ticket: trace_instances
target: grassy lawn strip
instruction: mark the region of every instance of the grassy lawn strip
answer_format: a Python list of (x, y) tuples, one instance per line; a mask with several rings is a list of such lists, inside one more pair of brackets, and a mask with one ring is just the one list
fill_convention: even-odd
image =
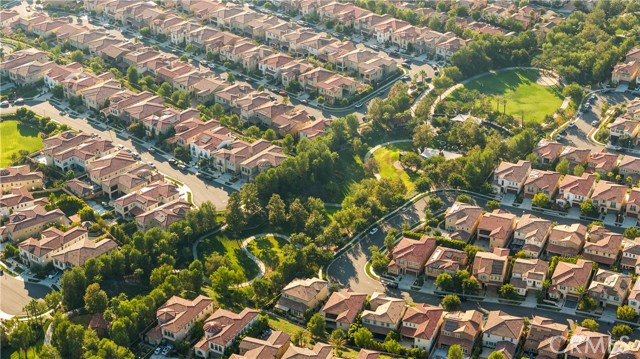
[[(559, 108), (563, 101), (561, 93), (561, 89), (556, 86), (544, 86), (536, 82), (540, 76), (538, 71), (534, 70), (513, 70), (488, 75), (465, 84), (463, 87), (469, 90), (477, 90), (482, 93), (503, 98), (506, 102), (506, 113), (520, 119), (524, 113), (525, 122), (533, 122), (542, 123), (545, 115), (551, 115)], [(500, 100), (499, 110), (503, 112), (504, 106)], [(451, 96), (457, 99), (458, 91), (455, 91)], [(495, 110), (496, 103), (494, 98), (493, 105)]]
[(414, 181), (418, 179), (418, 174), (394, 167), (394, 163), (398, 161), (400, 156), (400, 153), (404, 151), (412, 151), (413, 147), (412, 143), (409, 142), (405, 143), (400, 143), (392, 144), (380, 148), (373, 153), (373, 157), (378, 165), (378, 171), (381, 177), (391, 179), (399, 178), (405, 185), (407, 189), (407, 193), (412, 193), (415, 188)]
[[(0, 359), (25, 359), (25, 355), (23, 351), (13, 350), (13, 348), (2, 348)], [(37, 343), (28, 349), (26, 359), (34, 359), (39, 358), (37, 354), (40, 350), (43, 345), (43, 339), (39, 339)]]
[(221, 234), (218, 234), (202, 240), (199, 245), (198, 253), (201, 260), (205, 261), (208, 255), (214, 252), (218, 253), (229, 258), (234, 267), (240, 270), (247, 280), (254, 278), (258, 273), (258, 267), (247, 255), (241, 248), (241, 240), (233, 240)]
[(31, 153), (40, 150), (43, 146), (43, 141), (37, 129), (27, 125), (22, 124), (17, 121), (2, 121), (0, 124), (0, 167), (6, 167), (10, 166), (12, 162), (11, 157), (12, 154), (17, 153), (21, 150), (25, 150)]
[(257, 239), (248, 244), (249, 251), (265, 263), (266, 267), (270, 270), (274, 270), (281, 263), (283, 256), (282, 248), (287, 242), (286, 240), (271, 236), (265, 236)]
[(292, 336), (298, 331), (307, 328), (304, 328), (288, 321), (278, 317), (269, 314), (269, 325), (272, 329), (281, 331), (286, 333)]

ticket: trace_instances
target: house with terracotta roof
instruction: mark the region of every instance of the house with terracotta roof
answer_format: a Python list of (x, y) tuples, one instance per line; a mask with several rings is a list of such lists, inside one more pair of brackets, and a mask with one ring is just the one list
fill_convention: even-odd
[(107, 236), (107, 237), (90, 238), (85, 238), (70, 245), (58, 252), (51, 255), (52, 262), (54, 267), (62, 271), (71, 268), (85, 265), (86, 261), (92, 258), (96, 258), (118, 248), (118, 243), (111, 237)]
[(114, 211), (119, 215), (124, 218), (131, 215), (137, 215), (158, 207), (163, 204), (170, 202), (179, 198), (179, 193), (176, 185), (171, 182), (158, 181), (151, 184), (139, 190), (123, 196), (113, 201)]
[(640, 71), (640, 62), (634, 61), (623, 63), (619, 63), (614, 66), (611, 77), (611, 81), (613, 84), (617, 84), (621, 82), (628, 83), (635, 82), (639, 71)]
[(438, 333), (443, 322), (444, 310), (440, 307), (420, 303), (409, 307), (406, 311), (402, 319), (402, 323), (400, 329), (400, 333), (404, 338), (413, 339), (413, 347), (422, 349), (429, 353), (433, 347)]
[(483, 347), (490, 348), (496, 348), (500, 342), (508, 342), (512, 344), (514, 348), (518, 346), (524, 332), (524, 319), (521, 317), (512, 316), (499, 310), (494, 311), (490, 311), (483, 327), (482, 341)]
[(5, 55), (4, 60), (0, 64), (0, 74), (4, 75), (8, 75), (8, 70), (19, 67), (23, 65), (28, 64), (34, 62), (41, 62), (43, 63), (48, 61), (48, 56), (45, 52), (38, 50), (34, 48), (29, 48), (22, 50), (16, 51), (10, 54)]
[(18, 86), (33, 84), (44, 79), (44, 74), (50, 70), (51, 68), (55, 66), (55, 63), (51, 61), (41, 62), (37, 61), (29, 63), (16, 67), (8, 68), (7, 71), (9, 75), (10, 80), (14, 82)]
[(26, 187), (21, 187), (17, 188), (12, 188), (7, 194), (3, 195), (0, 192), (0, 218), (6, 218), (14, 212), (20, 211), (30, 207), (32, 207), (41, 202), (48, 203), (46, 198), (36, 200)]
[(588, 288), (593, 268), (593, 262), (588, 260), (578, 259), (575, 264), (562, 261), (558, 262), (551, 279), (551, 286), (549, 290), (549, 296), (556, 299), (571, 298), (575, 300), (579, 300), (581, 295), (579, 290), (582, 288)]
[(506, 279), (509, 262), (509, 250), (504, 248), (494, 248), (493, 252), (479, 252), (477, 253), (473, 262), (472, 275), (484, 286), (501, 286)]
[(592, 201), (594, 206), (598, 208), (600, 213), (609, 213), (611, 212), (618, 213), (623, 211), (625, 206), (627, 194), (626, 192), (628, 188), (627, 186), (621, 185), (611, 182), (602, 180), (597, 183), (591, 196)]
[(353, 324), (357, 316), (362, 310), (368, 295), (365, 293), (354, 292), (347, 288), (333, 293), (331, 295), (319, 313), (324, 317), (328, 328), (336, 329), (340, 329), (348, 331), (349, 327)]
[(190, 153), (192, 158), (197, 159), (210, 159), (215, 151), (232, 145), (236, 138), (233, 135), (230, 130), (225, 127), (219, 126), (218, 127), (207, 129), (196, 135), (189, 144)]
[(510, 241), (516, 225), (517, 220), (517, 216), (505, 211), (497, 209), (492, 212), (484, 214), (481, 218), (477, 228), (477, 240), (485, 240), (489, 242), (489, 249), (500, 248), (505, 248)]
[(558, 225), (552, 228), (550, 233), (546, 252), (548, 256), (558, 255), (561, 256), (569, 257), (578, 255), (581, 251), (587, 236), (587, 228), (584, 224), (575, 223), (570, 225)]
[(560, 173), (552, 171), (548, 171), (533, 169), (529, 174), (524, 184), (524, 196), (528, 198), (533, 198), (538, 193), (544, 193), (549, 199), (554, 198), (559, 188), (560, 181), (562, 176)]
[(277, 53), (270, 56), (263, 58), (259, 63), (258, 67), (261, 72), (266, 76), (270, 76), (276, 79), (280, 78), (281, 71), (284, 66), (289, 63), (295, 60), (294, 58), (281, 53)]
[(602, 269), (598, 269), (588, 288), (588, 295), (595, 299), (601, 307), (605, 307), (609, 305), (614, 307), (618, 307), (622, 305), (626, 299), (631, 289), (632, 279), (631, 277), (625, 274), (610, 271)]
[(531, 319), (527, 337), (524, 344), (523, 349), (529, 353), (536, 354), (540, 357), (545, 357), (557, 359), (559, 355), (557, 348), (563, 348), (568, 338), (568, 325), (557, 323), (551, 319), (539, 316), (535, 316)]
[(90, 138), (76, 146), (70, 147), (51, 154), (53, 158), (54, 166), (60, 169), (64, 172), (71, 170), (78, 172), (84, 172), (86, 169), (89, 162), (105, 156), (114, 154), (118, 149), (110, 140), (106, 140), (99, 138)]
[(455, 202), (452, 206), (447, 209), (445, 216), (445, 227), (447, 231), (451, 232), (450, 237), (454, 239), (459, 239), (468, 242), (475, 233), (483, 212), (483, 208), (460, 202)]
[(404, 236), (395, 247), (392, 252), (392, 258), (388, 267), (388, 272), (395, 275), (405, 274), (409, 274), (417, 276), (422, 273), (425, 263), (436, 247), (436, 239), (431, 237), (423, 236), (418, 241)]
[(34, 264), (43, 266), (52, 261), (51, 257), (60, 252), (68, 246), (89, 237), (88, 232), (85, 228), (81, 227), (74, 227), (64, 232), (54, 227), (48, 228), (39, 233), (39, 240), (32, 236), (18, 245), (20, 256), (25, 263)]
[(564, 351), (568, 359), (606, 359), (611, 339), (610, 335), (591, 331), (579, 326), (574, 329), (574, 330)]
[(626, 155), (621, 159), (619, 166), (619, 174), (625, 178), (631, 176), (635, 180), (640, 179), (640, 158), (628, 155)]
[(602, 176), (606, 176), (610, 172), (611, 172), (617, 167), (618, 161), (618, 155), (611, 153), (602, 151), (600, 152), (591, 153), (589, 157), (586, 169), (587, 173), (597, 173)]
[(614, 344), (609, 355), (608, 359), (640, 359), (640, 340), (630, 341), (617, 340)]
[(521, 246), (526, 255), (533, 258), (539, 257), (543, 248), (547, 241), (552, 225), (551, 221), (539, 218), (530, 214), (524, 214), (519, 220), (515, 228), (513, 244), (516, 246)]
[(139, 230), (145, 231), (151, 228), (157, 227), (166, 231), (170, 225), (185, 218), (186, 214), (191, 209), (191, 204), (185, 200), (180, 198), (174, 200), (150, 209), (135, 216), (136, 224)]
[(119, 151), (96, 159), (92, 159), (86, 162), (86, 169), (90, 179), (94, 183), (100, 185), (109, 180), (113, 179), (122, 174), (137, 166), (138, 162), (134, 159), (132, 155), (124, 151)]
[(240, 341), (239, 348), (239, 354), (232, 354), (228, 359), (251, 359), (255, 358), (268, 359), (280, 359), (288, 349), (291, 344), (290, 335), (281, 331), (274, 331), (265, 339), (260, 339), (247, 336)]
[(55, 65), (48, 69), (43, 78), (46, 86), (51, 89), (62, 81), (67, 80), (72, 77), (76, 76), (83, 71), (82, 64), (74, 63), (76, 62), (65, 65)]
[(558, 195), (556, 198), (556, 203), (561, 205), (570, 206), (578, 205), (589, 198), (595, 187), (596, 175), (584, 173), (580, 177), (571, 175), (565, 175), (560, 183)]
[[(163, 340), (173, 343), (187, 339), (197, 321), (202, 321), (213, 312), (213, 299), (200, 295), (192, 300), (182, 298), (177, 296), (173, 296), (157, 309), (156, 316), (158, 324), (147, 335), (149, 342), (153, 344), (159, 344)], [(157, 333), (161, 335), (154, 335)]]
[(333, 346), (324, 343), (318, 342), (312, 348), (302, 347), (298, 347), (292, 344), (288, 348), (284, 354), (281, 359), (333, 359)]
[(574, 168), (577, 165), (586, 166), (590, 156), (591, 150), (587, 149), (581, 149), (574, 147), (570, 146), (566, 146), (563, 150), (559, 157), (560, 162), (565, 159), (569, 162), (570, 168)]
[(638, 258), (640, 258), (640, 242), (637, 238), (633, 240), (624, 238), (622, 242), (622, 252), (621, 256), (620, 267), (624, 270), (635, 271), (636, 266), (639, 265)]
[(379, 359), (380, 357), (380, 353), (375, 351), (364, 349), (360, 349), (360, 350), (356, 359)]
[(631, 139), (630, 144), (633, 145), (637, 144), (637, 137), (640, 130), (640, 123), (635, 119), (630, 118), (620, 117), (613, 122), (608, 124), (607, 127), (610, 132), (609, 144), (618, 144), (621, 139)]
[(257, 322), (260, 312), (253, 309), (246, 308), (237, 314), (225, 309), (218, 309), (212, 315), (208, 317), (203, 326), (204, 334), (203, 338), (194, 345), (195, 353), (197, 357), (206, 358), (224, 355), (226, 350), (233, 345), (234, 341), (253, 326)]
[(460, 49), (465, 46), (466, 46), (469, 41), (455, 36), (447, 38), (447, 36), (443, 36), (441, 42), (437, 43), (436, 48), (436, 56), (440, 59), (447, 61), (449, 61), (452, 55)]
[(48, 211), (40, 205), (39, 205), (19, 211), (13, 213), (0, 229), (0, 241), (10, 240), (17, 243), (30, 237), (36, 236), (52, 223), (64, 225), (69, 225), (70, 222), (63, 212), (59, 209)]
[(640, 217), (640, 189), (636, 188), (633, 188), (629, 191), (625, 205), (625, 215), (629, 217), (638, 218)]
[(628, 305), (634, 308), (639, 315), (640, 313), (640, 281), (636, 280), (636, 281), (631, 289), (628, 299)]
[(546, 278), (548, 270), (548, 263), (539, 259), (531, 259), (517, 258), (513, 264), (512, 273), (510, 282), (516, 289), (521, 296), (526, 296), (529, 290), (542, 290), (543, 283)]
[(466, 251), (438, 246), (428, 258), (429, 258), (425, 264), (425, 275), (428, 277), (436, 278), (439, 274), (446, 273), (453, 275), (459, 270), (463, 269), (467, 266), (468, 257)]
[(530, 162), (520, 160), (516, 164), (504, 161), (500, 163), (496, 170), (494, 171), (492, 185), (495, 193), (519, 193), (522, 189), (532, 168)]
[(329, 288), (329, 282), (318, 278), (309, 278), (307, 279), (295, 279), (282, 289), (281, 296), (276, 305), (276, 308), (295, 317), (303, 317), (304, 313), (308, 310), (317, 308), (328, 296)]
[(590, 231), (583, 249), (583, 257), (603, 265), (611, 266), (616, 262), (622, 246), (622, 242), (624, 238), (623, 234), (614, 233), (607, 230), (604, 227), (593, 225)]
[(370, 309), (362, 311), (361, 317), (363, 326), (370, 330), (373, 333), (385, 335), (389, 332), (398, 329), (406, 309), (406, 304), (404, 300), (399, 298), (390, 297), (383, 293), (378, 292), (374, 292), (371, 296), (369, 300)]
[(0, 192), (2, 193), (9, 192), (11, 189), (24, 187), (30, 190), (38, 188), (42, 188), (44, 176), (42, 172), (31, 170), (29, 165), (19, 165), (21, 166), (16, 166), (4, 168), (0, 168)]
[(326, 119), (320, 118), (307, 123), (301, 127), (297, 135), (299, 139), (307, 138), (308, 139), (312, 139), (316, 137), (320, 136), (326, 133), (330, 127), (331, 119)]
[(483, 314), (476, 310), (449, 312), (445, 314), (437, 342), (437, 347), (447, 350), (453, 345), (459, 345), (465, 355), (469, 356), (473, 353), (476, 343), (480, 337), (483, 327)]

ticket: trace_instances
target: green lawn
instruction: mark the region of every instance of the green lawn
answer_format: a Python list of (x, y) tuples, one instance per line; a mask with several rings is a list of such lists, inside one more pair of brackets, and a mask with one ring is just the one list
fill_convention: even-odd
[[(2, 348), (0, 358), (3, 359), (25, 359), (25, 354), (23, 351), (13, 350), (13, 348), (7, 348)], [(36, 344), (30, 347), (27, 351), (26, 359), (34, 359), (38, 358), (37, 353), (42, 347), (43, 343), (43, 339), (39, 339)]]
[(12, 162), (11, 157), (12, 154), (17, 153), (21, 150), (26, 150), (30, 153), (40, 150), (43, 146), (43, 141), (39, 134), (38, 130), (32, 127), (22, 124), (17, 121), (4, 121), (0, 123), (0, 167), (5, 167), (10, 166)]
[[(560, 89), (556, 86), (544, 86), (537, 83), (539, 76), (539, 72), (535, 70), (512, 70), (488, 75), (465, 84), (464, 88), (471, 90), (477, 90), (484, 94), (500, 96), (506, 100), (506, 113), (514, 116), (520, 119), (524, 113), (525, 122), (536, 122), (540, 123), (544, 120), (544, 116), (553, 114), (561, 105), (563, 101)], [(498, 110), (503, 111), (504, 107), (501, 103)], [(451, 96), (456, 97), (458, 91), (455, 91)], [(496, 106), (495, 98), (492, 106)]]
[(248, 248), (252, 254), (253, 254), (265, 263), (266, 267), (270, 270), (274, 270), (281, 263), (283, 256), (282, 248), (287, 242), (286, 240), (271, 236), (267, 236), (256, 239), (249, 244)]
[(365, 176), (363, 168), (363, 160), (357, 155), (349, 155), (343, 151), (338, 153), (337, 167), (341, 170), (335, 173), (335, 180), (341, 189), (342, 195), (340, 199), (336, 199), (335, 202), (341, 202), (344, 196), (348, 195), (350, 193), (352, 185), (362, 180)]
[(272, 329), (281, 331), (286, 333), (292, 336), (298, 331), (304, 328), (295, 324), (275, 316), (269, 314), (269, 325)]
[(209, 254), (216, 252), (229, 258), (231, 262), (241, 269), (243, 274), (247, 280), (254, 278), (258, 273), (258, 267), (247, 255), (241, 248), (242, 240), (233, 240), (221, 234), (216, 235), (202, 240), (199, 245), (198, 254), (201, 260), (204, 261)]
[(405, 143), (399, 143), (393, 144), (380, 148), (373, 153), (373, 157), (378, 165), (378, 172), (382, 178), (400, 178), (407, 188), (407, 193), (412, 193), (415, 187), (414, 182), (418, 178), (417, 174), (411, 171), (407, 171), (394, 167), (394, 163), (399, 160), (400, 153), (404, 151), (412, 151), (413, 147), (412, 143), (409, 142)]

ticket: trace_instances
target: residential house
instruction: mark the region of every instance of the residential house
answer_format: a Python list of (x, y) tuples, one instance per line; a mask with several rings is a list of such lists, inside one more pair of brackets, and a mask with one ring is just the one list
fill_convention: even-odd
[(190, 147), (190, 144), (195, 142), (199, 136), (209, 130), (214, 130), (222, 126), (219, 121), (211, 120), (204, 122), (197, 118), (192, 117), (175, 125), (175, 135), (169, 141), (170, 143), (174, 143), (186, 149)]
[(640, 281), (636, 280), (632, 288), (628, 298), (628, 305), (634, 308), (639, 315), (640, 313)]
[(583, 173), (582, 176), (565, 175), (560, 183), (558, 196), (556, 198), (556, 203), (565, 206), (572, 206), (581, 204), (585, 200), (589, 198), (595, 187), (596, 176), (592, 174)]
[(602, 180), (597, 183), (591, 196), (593, 205), (598, 208), (599, 212), (604, 213), (609, 213), (611, 212), (618, 213), (623, 211), (625, 206), (627, 193), (626, 192), (629, 187), (611, 182)]
[(601, 176), (607, 176), (611, 172), (617, 167), (618, 159), (618, 155), (612, 153), (601, 151), (602, 152), (591, 153), (589, 157), (587, 166), (586, 171), (589, 173), (597, 173)]
[(635, 181), (640, 179), (640, 158), (632, 156), (627, 155), (622, 158), (619, 167), (619, 174), (624, 178), (631, 177)]
[(190, 108), (180, 111), (170, 108), (166, 108), (159, 113), (154, 114), (142, 119), (142, 123), (145, 129), (145, 135), (152, 137), (165, 135), (179, 123), (191, 119), (200, 121), (200, 111)]
[(524, 196), (528, 198), (533, 198), (538, 193), (543, 193), (550, 199), (555, 197), (557, 191), (558, 191), (560, 182), (562, 175), (557, 172), (533, 169), (529, 174), (524, 184)]
[(119, 198), (113, 201), (114, 212), (124, 218), (131, 215), (137, 215), (158, 207), (163, 204), (178, 199), (180, 195), (176, 185), (171, 182), (158, 181), (151, 184), (135, 192), (130, 193)]
[(132, 155), (124, 151), (117, 151), (117, 152), (91, 160), (86, 163), (86, 169), (90, 180), (94, 183), (100, 185), (111, 179), (113, 179), (120, 175), (137, 166), (138, 162), (134, 159)]
[(567, 359), (605, 359), (608, 352), (611, 338), (608, 334), (604, 334), (590, 331), (582, 327), (578, 326), (574, 330), (564, 351)]
[(235, 140), (235, 138), (228, 128), (220, 126), (214, 128), (208, 129), (202, 132), (195, 137), (189, 145), (191, 156), (195, 159), (210, 159), (213, 153), (218, 150), (232, 145)]
[(323, 135), (330, 127), (331, 120), (325, 119), (320, 118), (308, 123), (301, 128), (298, 133), (298, 138), (301, 139), (305, 138), (310, 139)]
[(542, 290), (543, 282), (545, 281), (548, 270), (548, 263), (539, 259), (530, 259), (518, 258), (513, 262), (512, 274), (510, 282), (516, 289), (521, 296), (526, 296), (529, 290), (539, 291)]
[(492, 212), (484, 214), (481, 218), (477, 228), (477, 240), (488, 240), (490, 249), (501, 248), (505, 248), (511, 240), (516, 224), (517, 216), (505, 211), (497, 209)]
[(36, 171), (31, 171), (29, 164), (5, 168), (0, 168), (0, 192), (4, 193), (10, 191), (11, 189), (25, 187), (31, 190), (38, 188), (42, 188), (43, 184), (43, 176), (42, 172)]
[(185, 299), (177, 296), (173, 296), (157, 309), (156, 316), (158, 324), (147, 335), (150, 342), (157, 345), (163, 340), (173, 343), (187, 339), (191, 332), (195, 323), (204, 321), (213, 311), (213, 300), (203, 295), (199, 295), (194, 300)]
[(506, 279), (509, 262), (509, 250), (504, 248), (494, 248), (492, 252), (478, 252), (475, 257), (473, 264), (472, 275), (484, 286), (501, 286)]
[(333, 350), (333, 346), (324, 343), (318, 342), (310, 349), (306, 347), (298, 347), (292, 344), (288, 348), (284, 354), (281, 359), (334, 359)]
[(65, 65), (54, 65), (49, 68), (43, 77), (45, 85), (50, 89), (52, 89), (61, 82), (75, 76), (84, 71), (83, 70), (82, 64), (74, 63), (76, 62)]
[(416, 276), (420, 275), (422, 273), (425, 263), (436, 247), (436, 239), (431, 237), (424, 236), (417, 240), (406, 237), (404, 237), (397, 243), (392, 252), (392, 258), (388, 267), (388, 272), (395, 275), (408, 274)]
[(579, 300), (581, 296), (581, 290), (589, 288), (588, 283), (589, 285), (593, 267), (593, 262), (579, 258), (575, 264), (563, 261), (559, 261), (552, 275), (551, 282), (551, 286), (548, 293), (550, 297), (558, 299), (569, 298), (575, 300)]
[(191, 204), (185, 200), (179, 198), (151, 209), (135, 216), (136, 224), (139, 230), (146, 231), (152, 228), (156, 227), (166, 231), (170, 225), (184, 219), (191, 206)]
[(575, 223), (570, 225), (557, 225), (551, 229), (546, 250), (547, 256), (559, 255), (560, 256), (571, 257), (579, 254), (586, 240), (587, 232), (587, 227), (584, 225), (579, 223)]
[(530, 214), (526, 214), (521, 217), (516, 226), (514, 236), (513, 244), (516, 246), (521, 247), (527, 256), (538, 259), (546, 243), (550, 233), (552, 224), (551, 221), (539, 218)]
[(609, 355), (608, 359), (640, 359), (640, 340), (630, 341), (617, 340), (614, 344)]
[(48, 61), (48, 56), (46, 52), (41, 51), (34, 48), (28, 48), (28, 49), (16, 51), (10, 54), (6, 54), (3, 61), (0, 64), (0, 74), (4, 75), (8, 75), (8, 70), (19, 67), (23, 65), (28, 64), (34, 62), (39, 62), (43, 63)]
[(445, 217), (445, 227), (447, 231), (451, 232), (450, 237), (468, 242), (474, 234), (475, 234), (483, 212), (482, 208), (480, 207), (460, 202), (455, 202), (452, 206), (448, 208)]
[(632, 145), (636, 145), (637, 141), (638, 132), (640, 132), (640, 123), (637, 119), (633, 119), (622, 117), (617, 119), (613, 122), (607, 125), (610, 133), (609, 142), (612, 144), (618, 144), (621, 140), (625, 140)]
[(436, 278), (439, 274), (446, 273), (453, 275), (459, 270), (464, 269), (467, 264), (468, 257), (466, 251), (438, 246), (431, 255), (425, 265), (425, 275), (428, 277)]
[(268, 359), (280, 359), (288, 349), (291, 344), (290, 335), (281, 331), (274, 331), (265, 339), (260, 339), (247, 336), (242, 339), (239, 345), (239, 354), (233, 354), (228, 358), (233, 359), (251, 359), (255, 358)]
[(64, 225), (71, 224), (64, 213), (59, 209), (48, 211), (43, 206), (37, 205), (37, 206), (25, 209), (14, 213), (10, 215), (8, 221), (3, 224), (0, 228), (0, 241), (10, 240), (16, 243), (28, 238), (39, 234), (52, 223)]
[(23, 65), (17, 67), (9, 68), (7, 70), (10, 80), (14, 82), (17, 86), (21, 86), (33, 84), (40, 81), (44, 79), (45, 73), (49, 71), (52, 67), (56, 66), (54, 62), (50, 61), (46, 62), (33, 62)]
[(598, 270), (588, 288), (588, 295), (595, 299), (601, 307), (605, 307), (610, 305), (616, 308), (622, 305), (624, 302), (631, 289), (632, 279), (630, 276), (624, 274), (601, 269)]
[(318, 307), (328, 296), (329, 284), (327, 281), (317, 278), (310, 278), (306, 279), (295, 279), (282, 289), (281, 296), (276, 305), (276, 308), (297, 317), (302, 318), (304, 314), (307, 310), (312, 310)]
[(84, 266), (87, 260), (91, 258), (96, 258), (116, 249), (118, 246), (117, 242), (112, 238), (108, 236), (106, 237), (90, 238), (86, 238), (69, 245), (64, 249), (50, 256), (51, 259), (55, 268), (61, 271), (75, 267)]
[(636, 188), (632, 188), (627, 197), (626, 204), (626, 208), (625, 215), (629, 217), (639, 218), (640, 210), (640, 189)]
[(640, 241), (636, 239), (633, 240), (624, 238), (622, 242), (622, 252), (620, 264), (621, 269), (631, 271), (635, 271), (636, 266), (638, 266), (638, 259), (640, 256)]
[(476, 310), (449, 312), (445, 314), (443, 323), (440, 330), (439, 336), (437, 341), (438, 345), (437, 347), (447, 350), (453, 345), (459, 345), (463, 352), (467, 356), (471, 356), (477, 341), (480, 337), (483, 327), (483, 314)]
[(64, 172), (71, 170), (76, 171), (83, 172), (86, 170), (88, 162), (109, 155), (113, 154), (118, 150), (111, 141), (98, 138), (91, 138), (73, 147), (67, 148), (62, 150), (58, 147), (59, 152), (51, 153), (54, 162), (54, 166)]
[(489, 311), (488, 316), (483, 326), (483, 333), (482, 335), (483, 347), (492, 348), (496, 348), (500, 342), (508, 342), (517, 347), (524, 333), (524, 319), (521, 317), (512, 316), (500, 310)]
[(530, 162), (521, 160), (516, 163), (504, 162), (506, 161), (501, 162), (494, 172), (492, 186), (494, 188), (494, 192), (499, 193), (519, 193), (522, 189), (525, 182), (532, 168)]
[(36, 200), (26, 187), (21, 187), (19, 188), (11, 188), (8, 194), (2, 195), (0, 192), (0, 218), (6, 218), (14, 212), (20, 211), (34, 206), (38, 203), (42, 202), (46, 203), (47, 202), (46, 198)]
[(422, 349), (429, 353), (435, 344), (436, 338), (443, 322), (444, 310), (440, 307), (420, 303), (409, 307), (406, 311), (402, 320), (402, 324), (400, 329), (400, 333), (404, 338), (413, 339), (413, 347)]
[(321, 310), (320, 313), (325, 319), (327, 327), (335, 329), (341, 329), (347, 332), (352, 323), (353, 324), (356, 318), (363, 308), (368, 295), (365, 293), (360, 293), (354, 292), (349, 289), (346, 289), (332, 293), (328, 300)]
[(452, 55), (456, 52), (463, 47), (467, 45), (468, 41), (455, 36), (451, 37), (446, 36), (442, 36), (442, 41), (436, 44), (436, 57), (445, 61), (450, 61)]
[[(300, 132), (303, 129), (312, 122), (311, 117), (306, 110), (297, 108), (295, 108), (287, 112), (279, 115), (271, 119), (269, 125), (276, 133), (279, 137), (285, 137), (288, 133), (296, 137)], [(257, 112), (259, 119), (262, 115), (262, 111), (258, 108)]]
[(558, 349), (564, 347), (568, 337), (568, 325), (557, 323), (552, 319), (539, 316), (534, 316), (530, 322), (529, 331), (523, 347), (524, 351), (530, 353), (539, 355), (541, 357), (546, 357), (554, 359), (558, 359), (559, 356)]
[(88, 232), (83, 226), (74, 227), (64, 232), (54, 227), (47, 228), (34, 236), (41, 238), (30, 237), (19, 244), (19, 251), (21, 259), (26, 263), (38, 265), (43, 267), (52, 261), (52, 256), (66, 250), (68, 246), (88, 238)]
[(389, 297), (382, 293), (378, 292), (374, 292), (369, 299), (369, 303), (370, 309), (363, 311), (361, 315), (362, 325), (368, 329), (373, 333), (384, 335), (391, 331), (397, 330), (402, 320), (406, 308), (406, 304), (404, 300), (399, 298)]
[(563, 150), (559, 157), (560, 162), (565, 159), (569, 162), (570, 168), (574, 168), (575, 166), (580, 165), (584, 168), (588, 162), (590, 156), (591, 150), (589, 149), (581, 149), (574, 147), (570, 146), (566, 146)]
[(626, 83), (634, 83), (637, 77), (640, 70), (640, 62), (636, 61), (631, 61), (629, 62), (616, 64), (613, 69), (611, 77), (611, 81), (613, 84), (617, 84), (621, 82)]
[(233, 107), (237, 106), (237, 102), (240, 98), (244, 98), (246, 96), (250, 93), (254, 91), (252, 87), (248, 85), (245, 85), (240, 83), (236, 83), (222, 90), (215, 93), (214, 98), (215, 102), (220, 104), (226, 108)]
[(622, 242), (624, 238), (623, 234), (613, 233), (608, 231), (603, 227), (594, 225), (591, 229), (584, 245), (584, 250), (583, 257), (603, 265), (611, 266), (616, 262), (622, 246)]
[(237, 338), (243, 334), (257, 322), (260, 312), (253, 309), (246, 308), (237, 314), (224, 309), (218, 309), (206, 320), (203, 327), (204, 331), (204, 335), (202, 339), (196, 343), (194, 347), (196, 356), (203, 358), (215, 357), (224, 355), (226, 350), (232, 346)]
[(115, 94), (119, 93), (122, 89), (120, 81), (112, 79), (86, 88), (78, 91), (78, 94), (81, 98), (84, 106), (89, 109), (100, 111), (109, 105), (110, 98)]

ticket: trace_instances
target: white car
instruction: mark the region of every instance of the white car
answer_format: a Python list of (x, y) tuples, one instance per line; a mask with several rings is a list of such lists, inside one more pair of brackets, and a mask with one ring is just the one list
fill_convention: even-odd
[(373, 228), (369, 231), (370, 236), (371, 235), (373, 235), (378, 232), (379, 229), (377, 227), (375, 227)]
[(591, 125), (595, 127), (596, 126), (598, 126), (599, 122), (600, 121), (595, 120), (591, 122)]
[(572, 123), (569, 123), (568, 127), (571, 128), (575, 127), (575, 123), (571, 122)]

